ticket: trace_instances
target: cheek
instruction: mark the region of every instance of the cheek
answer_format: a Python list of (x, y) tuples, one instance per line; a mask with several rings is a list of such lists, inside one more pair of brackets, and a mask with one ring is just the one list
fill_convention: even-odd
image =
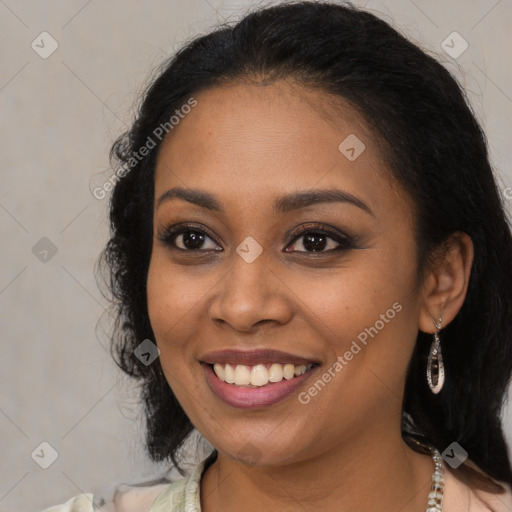
[(347, 373), (363, 376), (368, 370), (379, 375), (395, 374), (390, 380), (396, 386), (404, 376), (417, 334), (417, 298), (414, 293), (415, 275), (413, 250), (396, 254), (390, 250), (360, 252), (356, 258), (336, 275), (316, 276), (314, 283), (296, 278), (296, 295), (300, 296), (304, 305), (302, 310), (308, 317), (307, 322), (317, 326), (321, 337), (328, 341), (328, 349), (333, 363), (341, 355), (347, 362)]
[(162, 362), (165, 363), (165, 355), (172, 353), (176, 357), (183, 357), (185, 353), (184, 349), (188, 335), (195, 322), (194, 316), (201, 298), (200, 288), (192, 284), (190, 280), (185, 278), (183, 272), (176, 271), (165, 256), (160, 255), (160, 251), (156, 250), (153, 254), (148, 273), (147, 286), (147, 298), (149, 318), (157, 344), (161, 351)]
[(197, 328), (197, 320), (194, 315), (198, 308), (201, 294), (197, 287), (191, 286), (189, 279), (185, 280), (183, 274), (175, 270), (165, 255), (161, 255), (161, 251), (155, 250), (148, 270), (147, 291), (148, 312), (156, 343), (160, 351), (160, 363), (167, 381), (177, 399), (188, 412), (193, 407), (194, 401), (191, 397), (198, 391), (195, 391), (201, 369), (193, 357), (188, 341)]
[(305, 305), (305, 310), (314, 313), (323, 324), (326, 329), (330, 329), (336, 338), (339, 333), (350, 334), (356, 336), (363, 329), (379, 320), (379, 316), (384, 313), (409, 292), (410, 281), (402, 274), (401, 279), (395, 279), (396, 271), (387, 264), (385, 259), (379, 254), (369, 252), (365, 255), (361, 254), (348, 263), (346, 268), (341, 269), (336, 274), (330, 273), (320, 276), (316, 275), (310, 279), (306, 279), (302, 276), (295, 276), (294, 292)]

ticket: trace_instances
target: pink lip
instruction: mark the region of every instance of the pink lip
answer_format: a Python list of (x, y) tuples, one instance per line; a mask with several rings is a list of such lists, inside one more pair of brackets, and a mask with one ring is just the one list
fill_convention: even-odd
[[(318, 367), (313, 368), (302, 375), (288, 380), (284, 379), (277, 383), (269, 383), (268, 385), (260, 387), (244, 387), (226, 383), (219, 379), (209, 364), (201, 364), (205, 374), (209, 387), (218, 398), (229, 405), (237, 408), (244, 409), (264, 408), (275, 404), (283, 400), (295, 392), (302, 384), (307, 379), (316, 371)], [(265, 364), (262, 362), (253, 364)]]
[(233, 365), (241, 364), (251, 366), (259, 364), (267, 364), (278, 363), (283, 364), (306, 365), (319, 362), (312, 359), (307, 359), (299, 356), (284, 352), (270, 349), (256, 349), (245, 351), (230, 349), (211, 352), (199, 358), (201, 362), (209, 364), (222, 363)]

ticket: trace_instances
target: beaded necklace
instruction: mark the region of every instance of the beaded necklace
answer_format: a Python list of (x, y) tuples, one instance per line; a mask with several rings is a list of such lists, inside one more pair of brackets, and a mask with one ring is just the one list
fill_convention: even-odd
[(442, 504), (444, 493), (444, 474), (445, 470), (442, 457), (439, 451), (433, 447), (429, 447), (432, 454), (433, 461), (435, 465), (435, 469), (432, 478), (431, 489), (428, 498), (428, 502), (426, 512), (442, 512)]

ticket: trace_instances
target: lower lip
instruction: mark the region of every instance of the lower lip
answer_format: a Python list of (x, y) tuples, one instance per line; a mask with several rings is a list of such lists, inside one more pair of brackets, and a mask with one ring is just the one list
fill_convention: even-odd
[(243, 409), (264, 408), (275, 404), (283, 400), (294, 393), (302, 384), (307, 379), (317, 370), (316, 366), (302, 375), (293, 378), (289, 380), (284, 379), (277, 383), (270, 383), (265, 386), (257, 387), (244, 387), (226, 383), (218, 378), (211, 367), (203, 362), (201, 365), (205, 374), (209, 386), (216, 396), (229, 405), (238, 408)]

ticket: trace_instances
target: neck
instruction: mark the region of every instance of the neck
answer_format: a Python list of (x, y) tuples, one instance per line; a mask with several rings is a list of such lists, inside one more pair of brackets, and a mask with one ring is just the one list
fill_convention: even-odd
[(434, 467), (430, 456), (417, 453), (402, 440), (399, 434), (392, 438), (385, 438), (373, 432), (371, 438), (365, 437), (346, 441), (328, 452), (302, 462), (276, 466), (247, 466), (220, 453), (215, 463), (204, 473), (201, 483), (201, 510), (208, 512), (226, 512), (243, 510), (247, 512), (276, 509), (284, 511), (297, 509), (298, 504), (303, 505), (306, 510), (317, 510), (343, 512), (355, 511), (368, 512), (378, 510), (382, 512), (424, 512), (427, 507), (427, 497), (430, 489), (431, 477)]

